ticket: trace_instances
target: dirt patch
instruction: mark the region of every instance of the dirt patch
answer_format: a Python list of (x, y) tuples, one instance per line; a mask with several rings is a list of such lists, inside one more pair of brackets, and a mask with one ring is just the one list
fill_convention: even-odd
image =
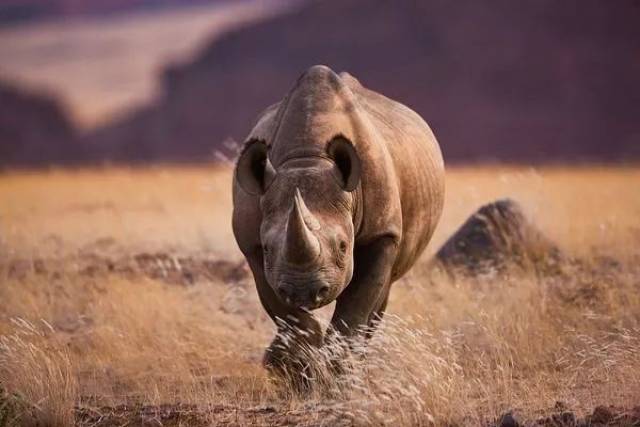
[[(204, 408), (193, 405), (179, 405), (120, 405), (115, 407), (81, 408), (76, 409), (76, 421), (79, 426), (109, 427), (126, 425), (131, 426), (205, 426), (209, 425), (226, 426), (241, 426), (245, 425), (264, 426), (287, 426), (291, 425), (310, 426), (330, 425), (335, 426), (346, 426), (357, 425), (357, 420), (329, 409), (309, 408), (290, 410), (273, 406), (261, 406), (246, 408), (228, 405), (218, 405)], [(598, 406), (590, 414), (580, 417), (560, 403), (544, 415), (532, 420), (526, 419), (516, 411), (508, 411), (487, 427), (630, 427), (640, 426), (640, 406), (630, 409), (611, 406)]]
[(118, 275), (129, 278), (146, 277), (171, 284), (190, 285), (199, 281), (221, 281), (227, 283), (236, 283), (249, 278), (250, 272), (245, 262), (233, 261), (204, 257), (200, 258), (194, 257), (175, 256), (164, 252), (142, 253), (120, 258), (107, 257), (94, 254), (84, 254), (80, 256), (71, 258), (50, 258), (12, 259), (0, 264), (0, 277), (17, 280), (26, 280), (33, 275), (46, 276), (52, 278), (56, 278), (71, 274), (94, 279), (104, 277), (108, 275)]
[(138, 269), (148, 276), (156, 279), (186, 284), (192, 283), (197, 280), (220, 280), (224, 282), (237, 282), (245, 279), (249, 277), (249, 269), (245, 262), (234, 262), (221, 259), (201, 259), (185, 257), (177, 257), (164, 253), (143, 253), (134, 256), (133, 259)]
[(86, 408), (81, 408), (76, 411), (76, 421), (78, 425), (90, 425), (98, 427), (130, 425), (161, 426), (179, 426), (183, 425), (198, 426), (203, 426), (207, 425), (207, 418), (205, 414), (194, 405), (165, 405), (151, 406), (129, 405), (119, 405), (114, 407)]
[(309, 408), (294, 410), (290, 410), (269, 406), (261, 406), (246, 408), (228, 405), (216, 405), (211, 407), (203, 408), (193, 405), (120, 405), (115, 407), (87, 408), (79, 408), (76, 412), (76, 419), (79, 426), (107, 427), (120, 426), (162, 426), (166, 427), (175, 426), (244, 426), (248, 425), (257, 426), (349, 426), (355, 423), (347, 416), (327, 409)]
[(583, 417), (578, 417), (575, 412), (567, 408), (562, 402), (558, 402), (553, 409), (543, 416), (531, 421), (524, 420), (517, 411), (509, 411), (504, 414), (491, 426), (498, 427), (523, 427), (527, 426), (554, 427), (632, 427), (640, 426), (640, 406), (628, 409), (612, 406), (599, 406), (594, 409), (592, 413), (588, 414)]

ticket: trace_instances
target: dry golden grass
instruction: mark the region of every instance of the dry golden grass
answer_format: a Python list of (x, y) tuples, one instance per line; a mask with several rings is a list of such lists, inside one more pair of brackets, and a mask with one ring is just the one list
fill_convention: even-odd
[[(487, 424), (510, 408), (530, 420), (544, 415), (560, 400), (581, 416), (600, 404), (630, 407), (640, 402), (640, 283), (639, 257), (640, 171), (636, 169), (579, 168), (575, 169), (460, 168), (448, 170), (445, 211), (432, 246), (417, 267), (394, 287), (388, 315), (362, 358), (356, 359), (339, 378), (322, 375), (331, 348), (313, 354), (320, 384), (304, 397), (271, 382), (260, 365), (261, 356), (275, 329), (258, 304), (250, 277), (229, 280), (200, 278), (188, 286), (136, 271), (123, 274), (117, 267), (125, 258), (157, 252), (188, 258), (241, 259), (230, 232), (230, 171), (225, 168), (157, 168), (135, 170), (121, 169), (6, 173), (0, 177), (0, 389), (0, 424), (12, 425), (15, 416), (24, 425), (68, 425), (73, 422), (100, 425), (141, 424), (154, 418), (166, 425), (230, 424), (395, 425)], [(545, 277), (532, 272), (474, 280), (427, 276), (425, 263), (436, 248), (481, 204), (507, 195), (520, 202), (530, 217), (569, 255), (582, 261), (563, 266), (564, 275)], [(112, 259), (115, 270), (92, 272), (83, 268), (94, 259)]]

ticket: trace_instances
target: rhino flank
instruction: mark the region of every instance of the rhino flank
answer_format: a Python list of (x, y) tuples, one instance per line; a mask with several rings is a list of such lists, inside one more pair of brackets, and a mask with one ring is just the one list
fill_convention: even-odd
[[(324, 332), (310, 311), (336, 301), (330, 329), (350, 338), (372, 328), (384, 312), (392, 283), (408, 271), (429, 242), (442, 211), (444, 195), (444, 166), (440, 150), (432, 131), (419, 115), (401, 104), (365, 88), (348, 73), (336, 74), (326, 66), (315, 66), (305, 71), (284, 98), (264, 111), (247, 138), (235, 168), (233, 183), (233, 231), (238, 244), (252, 270), (261, 303), (281, 331), (293, 325), (299, 332), (292, 341), (321, 346)], [(295, 346), (283, 346), (278, 334), (265, 354), (264, 362), (267, 367), (279, 369), (295, 358)]]

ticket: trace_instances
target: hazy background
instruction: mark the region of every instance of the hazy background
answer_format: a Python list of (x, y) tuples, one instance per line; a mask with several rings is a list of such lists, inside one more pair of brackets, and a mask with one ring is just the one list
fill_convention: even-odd
[(209, 162), (234, 155), (232, 140), (242, 141), (260, 111), (283, 96), (299, 74), (313, 64), (324, 63), (337, 71), (348, 70), (366, 86), (400, 101), (419, 112), (432, 125), (448, 162), (569, 163), (637, 162), (640, 151), (640, 0), (497, 0), (297, 1), (59, 0), (0, 0), (0, 166), (158, 162)]

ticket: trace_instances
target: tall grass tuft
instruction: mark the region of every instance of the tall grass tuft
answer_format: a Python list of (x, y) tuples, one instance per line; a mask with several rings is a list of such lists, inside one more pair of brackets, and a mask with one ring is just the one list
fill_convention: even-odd
[(38, 325), (19, 318), (14, 318), (15, 332), (10, 335), (0, 337), (0, 384), (4, 390), (4, 396), (0, 402), (6, 411), (0, 411), (0, 418), (10, 426), (18, 418), (21, 426), (39, 426), (66, 427), (74, 424), (74, 407), (79, 391), (70, 356), (62, 343), (50, 339), (54, 329), (44, 320)]

